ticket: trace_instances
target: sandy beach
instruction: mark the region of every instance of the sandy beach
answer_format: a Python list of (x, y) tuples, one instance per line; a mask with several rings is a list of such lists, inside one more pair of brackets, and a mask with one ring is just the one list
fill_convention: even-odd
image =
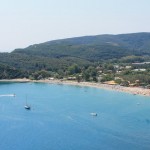
[(150, 89), (146, 89), (139, 87), (126, 87), (118, 85), (111, 85), (99, 83), (87, 82), (80, 82), (72, 81), (64, 80), (66, 81), (58, 80), (47, 80), (49, 79), (41, 80), (37, 80), (21, 79), (9, 79), (11, 80), (7, 79), (9, 80), (0, 80), (0, 82), (18, 82), (22, 83), (27, 82), (33, 82), (42, 83), (57, 84), (73, 85), (78, 86), (84, 86), (98, 88), (110, 90), (113, 90), (121, 92), (125, 92), (130, 93), (135, 95), (139, 95), (150, 96)]

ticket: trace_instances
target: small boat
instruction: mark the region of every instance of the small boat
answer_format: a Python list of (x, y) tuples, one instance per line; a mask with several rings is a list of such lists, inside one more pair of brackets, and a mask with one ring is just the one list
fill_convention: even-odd
[(30, 110), (31, 108), (27, 103), (27, 95), (26, 97), (26, 103), (24, 107), (25, 109)]
[(24, 108), (30, 110), (30, 106), (29, 105), (25, 105)]
[(97, 113), (93, 112), (89, 114), (93, 115), (91, 116), (97, 116)]

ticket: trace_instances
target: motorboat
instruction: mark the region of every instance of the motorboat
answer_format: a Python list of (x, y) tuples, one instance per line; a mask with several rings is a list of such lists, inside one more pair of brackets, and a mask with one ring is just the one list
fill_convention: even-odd
[(97, 113), (93, 112), (91, 113), (90, 114), (90, 115), (95, 116), (97, 116)]

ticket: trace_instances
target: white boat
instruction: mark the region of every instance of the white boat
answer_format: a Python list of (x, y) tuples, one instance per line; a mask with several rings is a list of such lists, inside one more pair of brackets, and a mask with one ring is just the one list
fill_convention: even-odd
[(97, 116), (97, 113), (93, 112), (89, 114), (93, 115), (91, 116)]
[(26, 103), (24, 107), (25, 109), (30, 110), (31, 108), (27, 103), (27, 95), (26, 97)]
[(24, 108), (30, 110), (30, 106), (29, 105), (25, 105)]

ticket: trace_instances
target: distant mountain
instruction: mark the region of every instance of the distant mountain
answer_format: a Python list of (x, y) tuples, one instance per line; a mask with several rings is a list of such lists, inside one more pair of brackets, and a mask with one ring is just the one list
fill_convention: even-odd
[(74, 63), (79, 64), (77, 65), (83, 66), (91, 64), (95, 62), (108, 60), (113, 59), (120, 59), (121, 57), (133, 55), (141, 56), (146, 55), (150, 56), (150, 33), (132, 33), (130, 34), (108, 35), (87, 36), (64, 39), (51, 41), (39, 44), (35, 44), (23, 49), (17, 49), (10, 53), (0, 53), (0, 63), (14, 67), (18, 69), (33, 70), (37, 70), (44, 69), (53, 71), (65, 68), (70, 65)]
[(51, 41), (39, 44), (32, 45), (24, 49), (17, 49), (11, 53), (18, 53), (30, 55), (47, 57), (51, 58), (74, 57), (82, 59), (85, 59), (89, 61), (97, 61), (105, 59), (120, 58), (124, 56), (133, 55), (150, 55), (150, 33), (134, 33), (130, 34), (109, 35), (86, 36), (59, 40)]

